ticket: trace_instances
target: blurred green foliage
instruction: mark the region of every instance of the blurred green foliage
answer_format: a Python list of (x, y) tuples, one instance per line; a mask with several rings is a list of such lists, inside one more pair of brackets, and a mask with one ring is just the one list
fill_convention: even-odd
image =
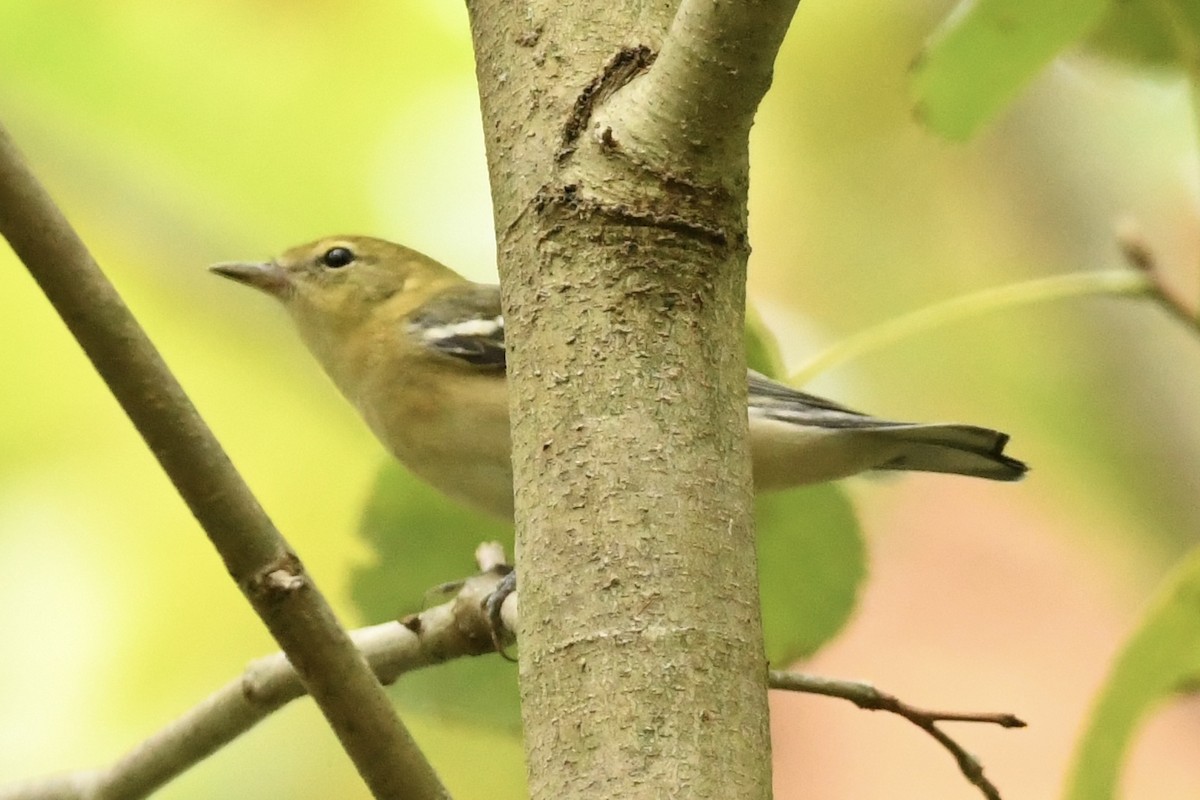
[(1157, 598), (1151, 603), (1139, 627), (1118, 655), (1108, 680), (1097, 699), (1078, 749), (1065, 794), (1066, 800), (1107, 800), (1118, 795), (1122, 766), (1138, 727), (1156, 707), (1175, 695), (1196, 692), (1200, 685), (1200, 550), (1196, 550), (1166, 578)]
[(997, 115), (1053, 60), (1069, 48), (1085, 43), (1087, 51), (1137, 66), (1179, 70), (1200, 78), (1200, 6), (1192, 0), (1079, 0), (1067, 3), (1049, 3), (1038, 0), (962, 0), (930, 37), (913, 63), (913, 87), (918, 117), (932, 129), (952, 139), (966, 140)]
[(1121, 0), (1109, 3), (1107, 11), (1100, 23), (1090, 34), (1085, 43), (1088, 50), (1138, 67), (1168, 70), (1181, 70), (1195, 76), (1200, 73), (1200, 5), (1190, 0)]
[[(848, 497), (839, 485), (828, 484), (756, 497), (755, 517), (764, 635), (769, 662), (777, 668), (811, 655), (831, 639), (850, 618), (866, 569), (866, 557), (861, 532)], [(785, 367), (778, 343), (752, 307), (747, 312), (746, 339), (748, 367), (776, 379), (782, 379)]]
[[(470, 552), (441, 538), (446, 527), (478, 541), (484, 528), (407, 515), (399, 529), (364, 523), (368, 544), (355, 535), (368, 502), (384, 522), (412, 486), (379, 471), (382, 451), (316, 368), (270, 302), (208, 277), (207, 262), (264, 255), (333, 232), (365, 232), (406, 242), (482, 280), (493, 275), (491, 215), (465, 11), (445, 3), (215, 1), (183, 6), (139, 0), (18, 0), (0, 5), (0, 116), (160, 347), (267, 507), (348, 622), (403, 614), (425, 580), (448, 580), (471, 568)], [(751, 297), (779, 338), (785, 362), (905, 311), (974, 290), (1044, 275), (1121, 264), (1111, 236), (1116, 217), (1136, 218), (1175, 287), (1200, 284), (1195, 159), (1188, 87), (1170, 71), (1149, 80), (1119, 68), (1077, 58), (1039, 72), (1034, 58), (982, 98), (968, 73), (939, 77), (938, 111), (964, 132), (993, 119), (968, 145), (952, 146), (914, 124), (909, 68), (947, 11), (947, 3), (802, 3), (753, 134)], [(181, 504), (30, 280), (5, 250), (0, 258), (0, 710), (0, 782), (105, 763), (237, 674), (246, 661), (273, 648)], [(956, 418), (1006, 429), (1034, 471), (1024, 485), (991, 487), (980, 515), (1019, 505), (1047, 521), (1043, 536), (1068, 536), (1121, 589), (1140, 597), (1197, 540), (1200, 358), (1196, 342), (1148, 305), (1088, 300), (1013, 312), (914, 338), (819, 379), (812, 390), (882, 415), (917, 419)], [(848, 613), (863, 566), (847, 493), (872, 523), (864, 537), (886, 536), (875, 486), (855, 483), (795, 498), (798, 506), (834, 521), (760, 542), (765, 572), (796, 592), (766, 604), (767, 622), (805, 617), (813, 632), (775, 653), (809, 652), (836, 631)], [(299, 702), (161, 792), (167, 798), (276, 795), (366, 797), (312, 706)], [(410, 721), (456, 796), (520, 797), (524, 791), (518, 748), (507, 734), (465, 725), (438, 713), (456, 688), (411, 688), (428, 702)], [(1163, 37), (1118, 24), (1115, 14), (1140, 14), (1140, 3), (1120, 3), (1094, 27), (1090, 44), (1112, 55), (1126, 46), (1156, 64), (1168, 59)], [(387, 547), (423, 570), (408, 590), (353, 578), (380, 570)], [(937, 482), (940, 495), (925, 503), (921, 526), (938, 526), (956, 484)], [(792, 563), (821, 563), (823, 583), (796, 577)], [(1118, 673), (1109, 695), (1142, 701)], [(798, 513), (782, 498), (770, 515), (790, 523)], [(1046, 30), (1081, 31), (1078, 19), (1063, 17)], [(935, 669), (953, 671), (951, 640)], [(1035, 730), (1016, 747), (1045, 747)]]
[[(832, 637), (849, 618), (865, 569), (865, 553), (850, 501), (837, 486), (826, 485), (759, 497), (756, 516), (764, 624), (769, 660), (778, 667), (811, 654)], [(363, 517), (361, 531), (374, 555), (368, 563), (356, 568), (352, 584), (353, 596), (364, 618), (374, 620), (392, 619), (444, 599), (429, 593), (432, 587), (467, 576), (474, 570), (470, 556), (481, 541), (500, 540), (512, 555), (512, 526), (459, 507), (393, 464), (381, 469)], [(520, 731), (515, 665), (495, 658), (464, 659), (404, 676), (396, 685), (396, 694), (406, 709), (432, 713), (463, 724), (474, 724), (515, 733)]]
[[(368, 564), (356, 568), (352, 585), (353, 597), (365, 619), (379, 620), (399, 617), (448, 598), (429, 595), (431, 588), (467, 577), (477, 570), (472, 554), (482, 541), (500, 541), (510, 560), (514, 554), (512, 525), (455, 504), (394, 463), (381, 468), (362, 518), (360, 532), (375, 555)], [(515, 665), (498, 658), (463, 659), (401, 677), (395, 688), (405, 707), (434, 712), (464, 723), (497, 727), (510, 734), (519, 733), (520, 720)]]
[(962, 3), (935, 31), (914, 62), (914, 88), (918, 117), (933, 129), (953, 139), (965, 140), (1009, 103), (1051, 60), (1088, 31), (1103, 14), (1110, 0), (1088, 0), (1053, 4), (1035, 0), (983, 0)]

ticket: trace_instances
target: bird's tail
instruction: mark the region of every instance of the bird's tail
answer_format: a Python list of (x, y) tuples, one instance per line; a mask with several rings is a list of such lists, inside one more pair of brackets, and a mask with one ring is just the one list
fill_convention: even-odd
[(900, 454), (876, 469), (952, 473), (997, 480), (1011, 481), (1020, 479), (1028, 469), (1023, 462), (1005, 455), (1003, 451), (1009, 439), (1008, 435), (994, 430), (963, 424), (912, 424), (891, 426), (876, 430), (876, 435), (885, 436), (903, 444)]

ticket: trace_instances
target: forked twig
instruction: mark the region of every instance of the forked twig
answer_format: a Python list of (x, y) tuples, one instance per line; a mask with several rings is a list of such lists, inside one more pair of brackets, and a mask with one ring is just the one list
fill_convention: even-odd
[(835, 697), (848, 700), (863, 709), (887, 711), (899, 715), (928, 733), (953, 755), (963, 775), (990, 800), (1002, 800), (997, 787), (988, 780), (979, 761), (952, 738), (938, 727), (937, 723), (950, 721), (994, 724), (1006, 728), (1026, 727), (1026, 723), (1011, 713), (941, 712), (922, 709), (909, 704), (864, 682), (832, 679), (801, 673), (772, 670), (769, 675), (769, 684), (771, 688)]

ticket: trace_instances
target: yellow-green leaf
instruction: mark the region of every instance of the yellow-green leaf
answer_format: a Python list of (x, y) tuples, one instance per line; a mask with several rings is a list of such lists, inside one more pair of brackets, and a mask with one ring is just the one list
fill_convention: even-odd
[(1070, 0), (1066, 2), (1045, 2), (1041, 0), (962, 0), (928, 39), (913, 66), (912, 85), (916, 115), (929, 127), (950, 139), (967, 140), (1008, 104), (1056, 55), (1092, 30), (1108, 7), (1110, 0)]
[(1200, 5), (1193, 0), (1126, 0), (1111, 4), (1108, 12), (1086, 42), (1086, 51), (1142, 68), (1197, 70), (1200, 65)]
[(1182, 562), (1165, 581), (1157, 598), (1151, 605), (1140, 625), (1117, 658), (1107, 681), (1096, 699), (1086, 730), (1080, 741), (1064, 797), (1068, 800), (1103, 800), (1116, 796), (1122, 762), (1139, 725), (1156, 706), (1174, 694), (1195, 689), (1200, 676), (1200, 552), (1199, 548)]

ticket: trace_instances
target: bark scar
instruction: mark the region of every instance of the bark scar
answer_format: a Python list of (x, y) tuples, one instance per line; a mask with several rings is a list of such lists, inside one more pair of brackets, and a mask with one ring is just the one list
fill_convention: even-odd
[[(698, 222), (676, 214), (639, 209), (625, 203), (604, 202), (584, 195), (579, 184), (568, 184), (557, 189), (546, 185), (539, 191), (532, 204), (535, 211), (541, 215), (554, 207), (582, 217), (602, 216), (619, 225), (641, 228), (656, 228), (702, 241), (719, 248), (728, 247), (731, 237), (724, 228)], [(732, 237), (739, 245), (745, 238), (740, 233)]]
[(652, 65), (657, 54), (646, 45), (621, 48), (607, 63), (602, 70), (579, 95), (563, 128), (560, 146), (555, 159), (562, 164), (575, 150), (578, 139), (586, 129), (595, 109), (617, 91)]
[(273, 605), (283, 601), (296, 592), (308, 586), (309, 582), (303, 565), (294, 553), (288, 552), (259, 570), (245, 582), (246, 592), (257, 602), (262, 602)]

